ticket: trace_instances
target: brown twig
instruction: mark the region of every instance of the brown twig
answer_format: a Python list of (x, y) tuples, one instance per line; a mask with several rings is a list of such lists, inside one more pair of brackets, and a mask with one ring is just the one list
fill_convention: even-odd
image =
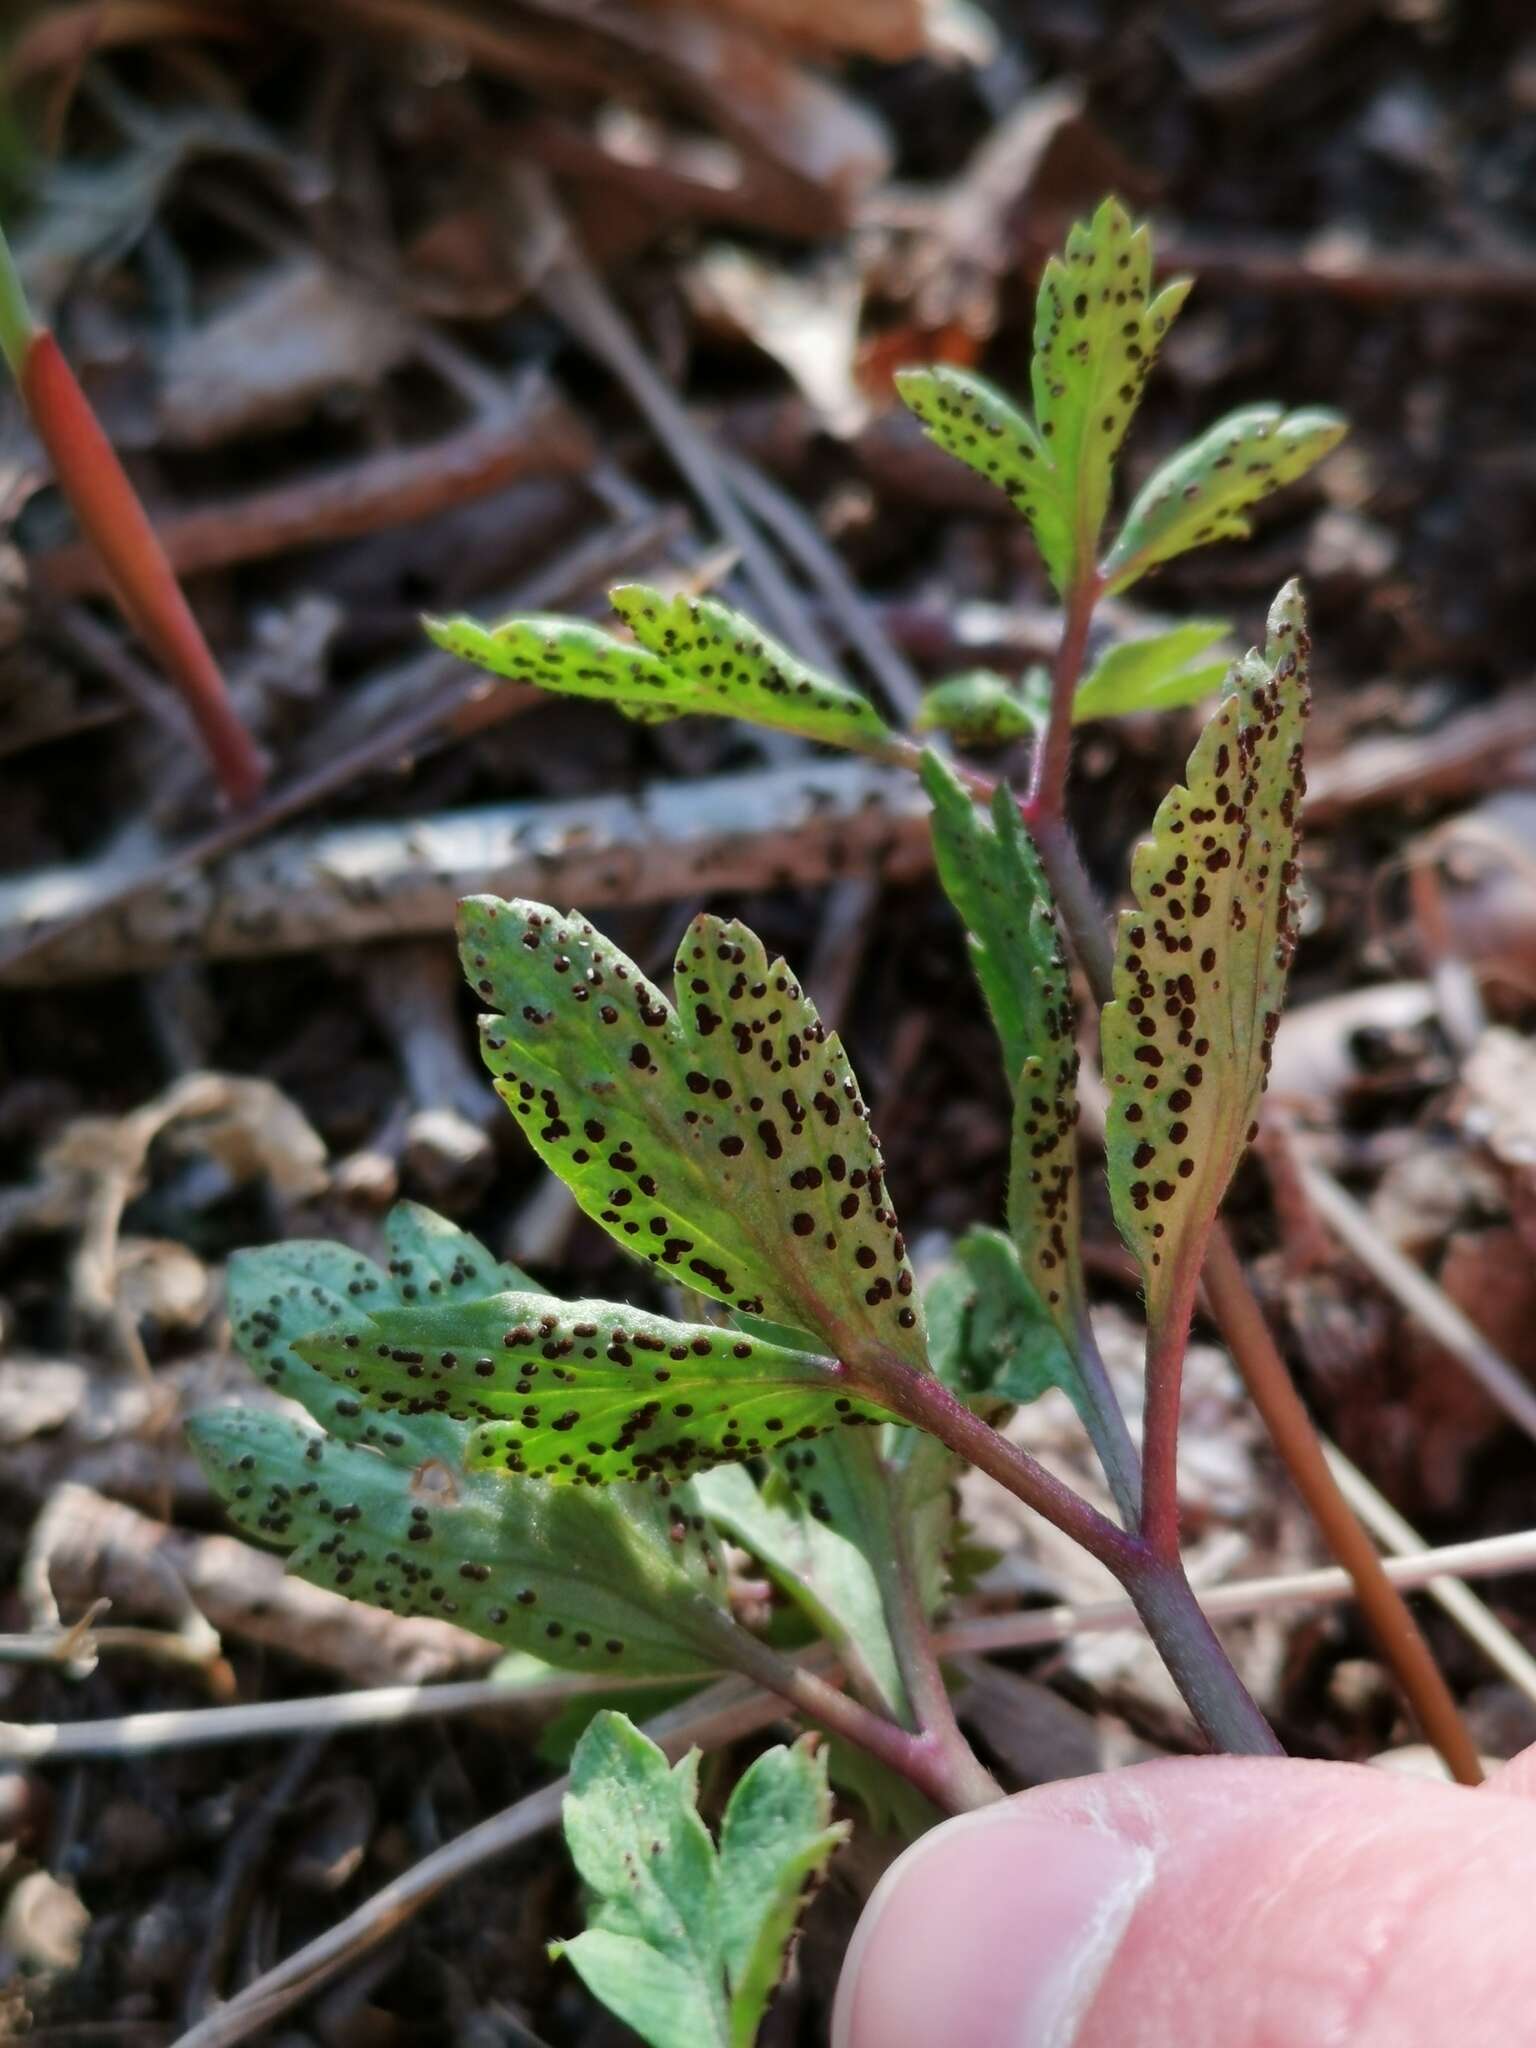
[[(505, 805), (408, 821), (337, 826), (272, 841), (229, 859), (206, 879), (192, 872), (253, 833), (224, 829), (120, 885), (99, 868), (59, 870), (0, 886), (0, 981), (37, 983), (132, 971), (196, 952), (200, 958), (252, 956), (450, 929), (457, 898), (480, 889), (581, 901), (590, 906), (668, 901), (697, 892), (819, 882), (861, 872), (913, 877), (930, 863), (925, 805), (910, 779), (859, 761), (813, 760), (798, 766), (652, 786), (641, 796)], [(306, 779), (309, 799), (322, 776), (331, 788), (352, 778), (339, 769)]]
[(883, 690), (890, 707), (908, 724), (917, 718), (924, 690), (914, 669), (887, 632), (881, 618), (811, 516), (752, 463), (740, 456), (725, 455), (722, 459), (730, 484), (749, 511), (765, 525), (816, 586), (830, 614)]
[[(1451, 1556), (1446, 1559), (1441, 1570), (1423, 1580), (1426, 1591), (1505, 1677), (1536, 1705), (1536, 1658), (1463, 1581), (1470, 1573)], [(1401, 1583), (1398, 1568), (1406, 1556), (1426, 1554), (1422, 1538), (1345, 1456), (1332, 1444), (1324, 1446), (1329, 1463), (1353, 1510), (1391, 1554), (1385, 1566), (1395, 1583)]]
[(1487, 790), (1492, 784), (1536, 780), (1536, 693), (1526, 684), (1496, 703), (1455, 717), (1427, 734), (1360, 739), (1309, 771), (1304, 813), (1309, 825), (1331, 821), (1353, 810), (1398, 802), (1438, 803)]
[(494, 1645), (435, 1618), (395, 1616), (287, 1575), (282, 1559), (223, 1535), (196, 1533), (168, 1526), (68, 1481), (56, 1488), (33, 1531), (32, 1547), (55, 1595), (74, 1610), (105, 1594), (119, 1611), (179, 1621), (193, 1606), (219, 1636), (264, 1645), (328, 1670), (380, 1683), (420, 1680), (484, 1668), (496, 1657)]
[[(228, 800), (237, 807), (253, 802), (265, 781), (265, 762), (230, 700), (225, 681), (151, 520), (79, 383), (49, 330), (33, 330), (14, 369), (26, 410), (85, 537), (73, 550), (88, 568), (95, 588), (110, 592), (121, 611), (174, 682), (196, 726), (207, 760)], [(10, 275), (10, 259), (0, 234), (0, 269)]]
[(209, 2010), (222, 1965), (234, 1938), (242, 1900), (253, 1885), (274, 1830), (321, 1759), (327, 1738), (323, 1732), (310, 1732), (285, 1761), (226, 1844), (208, 1901), (203, 1939), (198, 1946), (183, 1995), (182, 2010), (186, 2020), (193, 2024)]
[(1244, 236), (1242, 241), (1175, 240), (1159, 247), (1159, 268), (1199, 276), (1202, 288), (1232, 285), (1268, 295), (1326, 293), (1371, 303), (1408, 301), (1418, 305), (1457, 300), (1526, 303), (1536, 300), (1536, 266), (1513, 255), (1503, 262), (1472, 260), (1426, 251), (1392, 252), (1347, 244), (1306, 246)]
[(1392, 1582), (1375, 1547), (1348, 1504), (1328, 1464), (1317, 1431), (1293, 1383), (1225, 1230), (1217, 1227), (1207, 1251), (1203, 1280), (1211, 1308), (1249, 1393), (1292, 1480), (1337, 1560), (1351, 1575), (1364, 1617), (1426, 1733), (1459, 1782), (1475, 1785), (1483, 1781), (1482, 1761), (1449, 1687), (1403, 1597)]
[[(415, 522), (529, 476), (578, 473), (594, 459), (594, 449), (575, 417), (544, 379), (536, 374), (523, 382), (502, 413), (479, 418), (449, 436), (421, 446), (389, 451), (241, 497), (158, 515), (159, 540), (176, 574), (188, 575)], [(92, 549), (74, 542), (36, 557), (32, 569), (40, 588), (56, 598), (98, 594), (107, 578)]]
[[(293, 1739), (315, 1731), (338, 1733), (462, 1714), (533, 1714), (580, 1697), (650, 1688), (655, 1679), (559, 1673), (524, 1687), (493, 1679), (372, 1688), (287, 1700), (153, 1711), (87, 1721), (0, 1723), (0, 1762), (35, 1768), (96, 1758), (119, 1759), (224, 1744)], [(1054, 1647), (1082, 1635), (1135, 1627), (1137, 1614), (1131, 1602), (1118, 1598), (1076, 1606), (1066, 1604), (961, 1618), (934, 1632), (933, 1645), (942, 1656)], [(1383, 1565), (1394, 1584), (1405, 1590), (1424, 1589), (1473, 1633), (1471, 1618), (1443, 1597), (1468, 1580), (1536, 1571), (1536, 1529), (1430, 1548), (1408, 1535)], [(1210, 1620), (1242, 1620), (1282, 1606), (1343, 1603), (1354, 1598), (1354, 1582), (1341, 1566), (1329, 1566), (1202, 1587), (1197, 1598)], [(1536, 1674), (1531, 1657), (1476, 1599), (1480, 1622), (1475, 1638), (1500, 1670), (1536, 1698)], [(823, 1645), (808, 1655), (824, 1672), (835, 1668)], [(1354, 1468), (1329, 1451), (1345, 1484)], [(1385, 1519), (1378, 1533), (1390, 1540)], [(1395, 1515), (1391, 1526), (1408, 1529)]]
[(626, 388), (722, 536), (738, 551), (742, 567), (769, 624), (803, 658), (824, 667), (832, 665), (830, 653), (803, 599), (785, 577), (774, 554), (741, 509), (711, 445), (645, 351), (608, 289), (585, 259), (571, 227), (560, 212), (547, 182), (529, 171), (518, 182), (529, 220), (524, 257), (532, 284), (549, 307)]

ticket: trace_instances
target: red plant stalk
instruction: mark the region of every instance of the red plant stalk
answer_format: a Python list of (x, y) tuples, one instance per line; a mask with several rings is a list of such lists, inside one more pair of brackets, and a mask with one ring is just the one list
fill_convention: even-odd
[(31, 320), (4, 238), (0, 236), (0, 339), (33, 426), (52, 461), (55, 475), (84, 533), (99, 552), (121, 610), (181, 692), (194, 719), (221, 788), (231, 803), (242, 808), (257, 797), (267, 776), (263, 757), (234, 707), (217, 664), (137, 494), (52, 333)]

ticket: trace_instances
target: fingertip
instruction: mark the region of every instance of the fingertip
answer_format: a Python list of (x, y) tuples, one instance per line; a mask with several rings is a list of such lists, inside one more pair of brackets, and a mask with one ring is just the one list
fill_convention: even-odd
[(1151, 1853), (1093, 1825), (1029, 1813), (1026, 1802), (1008, 1802), (953, 1821), (925, 1836), (887, 1871), (860, 1920), (844, 1966), (834, 2013), (832, 2048), (926, 2048), (943, 2039), (989, 2048), (1068, 2048), (1153, 1872)]

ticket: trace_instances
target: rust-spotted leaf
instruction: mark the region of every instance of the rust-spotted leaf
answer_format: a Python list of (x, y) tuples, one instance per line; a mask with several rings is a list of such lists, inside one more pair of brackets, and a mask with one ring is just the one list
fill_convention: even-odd
[(652, 723), (692, 714), (741, 718), (844, 748), (877, 752), (893, 735), (871, 703), (846, 685), (805, 665), (748, 619), (713, 600), (684, 596), (670, 599), (645, 585), (626, 585), (609, 594), (639, 645), (623, 641), (583, 620), (529, 614), (488, 628), (462, 617), (424, 622), (438, 645), (504, 678), (563, 694), (606, 701), (629, 717)]
[(987, 814), (978, 808), (940, 757), (929, 752), (922, 761), (922, 780), (932, 802), (935, 853), (941, 881), (966, 926), (973, 964), (997, 1032), (1014, 1097), (1008, 1219), (1026, 1277), (1069, 1347), (1075, 1347), (1083, 1300), (1079, 1250), (1077, 1047), (1070, 980), (1047, 883), (1012, 794), (1000, 787)]
[(1155, 566), (1193, 548), (1250, 534), (1249, 509), (1269, 494), (1302, 476), (1338, 443), (1348, 429), (1340, 415), (1320, 407), (1286, 413), (1278, 404), (1257, 404), (1231, 412), (1159, 467), (1139, 492), (1102, 566), (1107, 591), (1122, 592)]
[(668, 1276), (737, 1310), (813, 1333), (829, 1354), (854, 1365), (877, 1349), (919, 1369), (925, 1364), (920, 1305), (865, 1105), (837, 1035), (827, 1032), (791, 970), (741, 924), (702, 916), (691, 925), (676, 956), (677, 1007), (586, 921), (539, 904), (477, 896), (460, 905), (461, 955), (469, 982), (495, 1013), (482, 1019), (482, 1047), (498, 1089), (536, 1150), (615, 1240)]
[(897, 371), (896, 390), (935, 444), (994, 484), (1029, 524), (1048, 575), (1059, 593), (1072, 584), (1075, 564), (1070, 500), (1047, 447), (1032, 421), (993, 384), (972, 372), (939, 365)]
[[(232, 1408), (192, 1417), (188, 1434), (213, 1486), (244, 1533), (290, 1552), (289, 1569), (317, 1584), (407, 1615), (434, 1615), (575, 1668), (671, 1673), (699, 1671), (719, 1661), (724, 1575), (712, 1533), (690, 1485), (615, 1485), (597, 1493), (553, 1488), (501, 1473), (468, 1469), (473, 1428), (438, 1408), (365, 1398), (348, 1335), (362, 1342), (375, 1311), (436, 1315), (460, 1314), (467, 1298), (521, 1277), (466, 1232), (408, 1203), (387, 1218), (388, 1272), (339, 1243), (296, 1242), (242, 1252), (230, 1264), (230, 1314), (235, 1340), (254, 1373), (273, 1389), (300, 1402), (326, 1431), (323, 1436), (282, 1415)], [(348, 1362), (332, 1375), (300, 1355), (319, 1330), (327, 1330)], [(525, 1281), (520, 1300), (543, 1315), (550, 1300)]]
[(577, 1670), (673, 1674), (701, 1673), (719, 1663), (725, 1576), (705, 1521), (686, 1487), (663, 1499), (655, 1488), (623, 1486), (594, 1494), (521, 1482), (463, 1467), (455, 1455), (419, 1457), (411, 1445), (387, 1440), (377, 1449), (314, 1433), (280, 1415), (226, 1407), (192, 1416), (187, 1431), (208, 1478), (243, 1534), (288, 1552), (287, 1568), (300, 1578), (398, 1614), (446, 1619), (506, 1646)]
[(1083, 569), (1090, 565), (1109, 503), (1114, 461), (1165, 335), (1189, 292), (1190, 280), (1182, 279), (1153, 290), (1151, 233), (1145, 224), (1135, 225), (1119, 202), (1111, 198), (1102, 203), (1090, 221), (1071, 228), (1063, 257), (1049, 259), (1038, 290), (1031, 377), (1036, 424), (1073, 506), (1074, 558)]
[(413, 1202), (399, 1202), (386, 1217), (384, 1231), (389, 1257), (389, 1271), (395, 1294), (403, 1304), (465, 1301), (508, 1289), (544, 1293), (537, 1283), (510, 1261), (498, 1261), (479, 1240), (430, 1209)]
[(352, 1321), (336, 1332), (320, 1330), (296, 1346), (306, 1361), (338, 1381), (364, 1406), (406, 1418), (439, 1415), (470, 1430), (464, 1464), (560, 1485), (590, 1486), (681, 1477), (710, 1465), (754, 1457), (785, 1443), (885, 1419), (849, 1395), (847, 1370), (835, 1359), (786, 1348), (736, 1330), (685, 1323), (600, 1301), (561, 1302), (547, 1295), (509, 1292), (441, 1307), (377, 1309), (361, 1331)]
[(1000, 487), (1029, 521), (1051, 580), (1061, 594), (1094, 569), (1100, 533), (1109, 506), (1114, 461), (1164, 336), (1190, 288), (1186, 279), (1153, 291), (1150, 231), (1135, 224), (1117, 200), (1107, 199), (1090, 220), (1072, 227), (1063, 254), (1047, 261), (1037, 296), (1032, 369), (1033, 419), (1029, 419), (982, 379), (943, 368), (900, 372), (897, 387), (936, 442)]
[(849, 749), (877, 748), (892, 737), (888, 727), (869, 701), (846, 685), (811, 668), (770, 637), (750, 619), (709, 598), (680, 595), (670, 599), (654, 588), (634, 583), (610, 590), (610, 601), (642, 647), (662, 664), (684, 709), (747, 719)]
[(322, 1325), (366, 1327), (366, 1309), (397, 1299), (392, 1279), (372, 1261), (341, 1244), (315, 1240), (293, 1240), (234, 1254), (228, 1268), (229, 1316), (234, 1343), (253, 1373), (270, 1389), (300, 1403), (315, 1420), (338, 1440), (409, 1452), (418, 1458), (453, 1454), (453, 1439), (434, 1418), (424, 1417), (406, 1430), (383, 1414), (369, 1411), (298, 1355), (294, 1342)]
[(524, 615), (488, 627), (466, 617), (423, 620), (426, 633), (438, 646), (500, 677), (560, 694), (591, 698), (609, 703), (626, 715), (647, 723), (670, 719), (693, 707), (679, 699), (669, 670), (643, 650), (624, 643), (585, 620), (548, 615)]
[(1180, 1286), (1191, 1284), (1222, 1197), (1253, 1129), (1297, 932), (1299, 808), (1304, 788), (1302, 745), (1308, 701), (1308, 646), (1302, 597), (1294, 583), (1282, 590), (1270, 613), (1265, 651), (1252, 651), (1232, 668), (1230, 689), (1190, 756), (1186, 777), (1159, 805), (1151, 837), (1137, 848), (1131, 873), (1135, 907), (1121, 914), (1117, 937), (1113, 999), (1102, 1016), (1103, 1069), (1111, 1095), (1106, 1138), (1111, 1196), (1117, 1223), (1143, 1269), (1150, 1317), (1156, 1320)]

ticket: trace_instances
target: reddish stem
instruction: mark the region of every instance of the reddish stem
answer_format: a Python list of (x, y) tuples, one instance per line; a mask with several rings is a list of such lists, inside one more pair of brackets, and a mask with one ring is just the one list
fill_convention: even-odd
[(1142, 1545), (1071, 1488), (973, 1412), (932, 1373), (917, 1372), (896, 1359), (882, 1356), (862, 1361), (858, 1375), (872, 1398), (902, 1419), (928, 1432), (978, 1469), (990, 1475), (1069, 1536), (1127, 1584), (1143, 1555)]
[(266, 780), (263, 759), (229, 698), (223, 678), (141, 502), (79, 384), (49, 330), (37, 330), (23, 353), (17, 382), (30, 417), (84, 533), (99, 551), (122, 611), (182, 691), (223, 791), (239, 807), (254, 801)]
[(1149, 1325), (1145, 1363), (1145, 1402), (1142, 1443), (1141, 1531), (1151, 1550), (1164, 1563), (1176, 1565), (1180, 1556), (1177, 1470), (1182, 1376), (1200, 1270), (1199, 1258), (1186, 1259), (1170, 1296)]
[(1051, 700), (1046, 733), (1035, 755), (1029, 792), (1020, 809), (1032, 829), (1064, 818), (1066, 785), (1070, 761), (1073, 721), (1073, 702), (1082, 674), (1093, 613), (1103, 588), (1102, 579), (1090, 563), (1066, 594), (1061, 635), (1051, 669)]

